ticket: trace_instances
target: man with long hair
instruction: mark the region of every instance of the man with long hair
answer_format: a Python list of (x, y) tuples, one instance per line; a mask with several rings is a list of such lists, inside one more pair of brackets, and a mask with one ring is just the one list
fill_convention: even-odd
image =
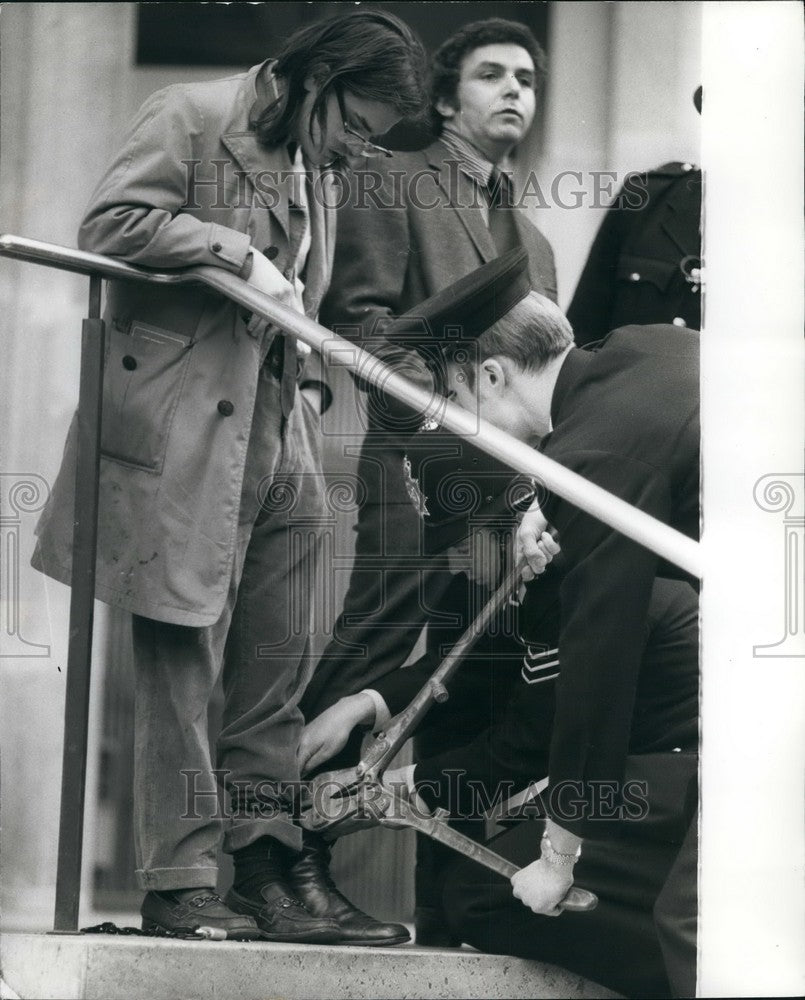
[[(296, 389), (302, 354), (293, 338), (224, 298), (188, 285), (110, 282), (105, 315), (108, 333), (104, 386), (96, 596), (132, 613), (135, 684), (135, 845), (145, 930), (190, 933), (204, 925), (232, 937), (306, 942), (397, 943), (409, 935), (400, 925), (381, 925), (339, 899), (338, 911), (306, 909), (293, 886), (302, 833), (293, 820), (287, 789), (299, 780), (297, 749), (303, 721), (298, 702), (310, 673), (307, 630), (292, 625), (309, 619), (309, 583), (317, 547), (309, 540), (299, 553), (290, 545), (291, 516), (317, 520), (324, 512), (316, 411)], [(423, 106), (424, 51), (405, 23), (385, 12), (362, 10), (311, 24), (290, 37), (278, 56), (229, 79), (168, 87), (147, 99), (94, 193), (78, 233), (80, 247), (160, 270), (202, 264), (221, 268), (313, 318), (330, 281), (335, 221), (328, 197), (333, 166), (354, 167), (388, 151), (369, 141)], [(74, 420), (59, 477), (41, 521), (34, 565), (65, 583), (70, 579), (76, 428)], [(214, 766), (208, 743), (207, 712), (213, 689), (222, 674), (226, 702)], [(221, 834), (225, 851), (235, 855), (235, 884), (226, 904), (215, 894)], [(216, 782), (224, 785), (225, 808), (219, 812)]]

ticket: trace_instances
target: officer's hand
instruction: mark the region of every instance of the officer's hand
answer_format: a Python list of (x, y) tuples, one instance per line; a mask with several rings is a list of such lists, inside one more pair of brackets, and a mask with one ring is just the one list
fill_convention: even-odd
[(554, 820), (548, 818), (540, 845), (540, 858), (511, 877), (514, 896), (519, 899), (535, 913), (550, 916), (558, 916), (564, 908), (563, 901), (573, 885), (573, 872), (582, 844), (582, 839), (557, 824)]
[(529, 582), (545, 571), (546, 567), (559, 552), (561, 548), (548, 531), (548, 523), (540, 508), (535, 505), (524, 514), (515, 536), (515, 563), (521, 567), (522, 582)]
[(343, 698), (307, 724), (303, 731), (298, 751), (298, 760), (301, 774), (308, 773), (327, 761), (344, 747), (352, 731), (357, 725), (374, 723), (375, 706), (371, 698), (365, 694), (360, 693), (355, 695)]
[(246, 280), (248, 285), (271, 296), (286, 305), (297, 308), (296, 299), (293, 286), (271, 262), (262, 254), (252, 249), (251, 253), (252, 263), (251, 272)]
[(550, 916), (559, 916), (562, 911), (560, 904), (573, 884), (572, 866), (560, 867), (541, 858), (512, 875), (511, 881), (514, 896), (535, 913)]

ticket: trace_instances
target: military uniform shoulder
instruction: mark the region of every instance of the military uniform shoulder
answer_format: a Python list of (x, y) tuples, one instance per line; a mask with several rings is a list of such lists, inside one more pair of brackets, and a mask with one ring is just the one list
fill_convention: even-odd
[(696, 165), (688, 161), (672, 161), (647, 172), (647, 177), (675, 178), (689, 174), (693, 171), (698, 171), (699, 169)]
[(700, 343), (700, 335), (698, 331), (672, 324), (656, 323), (652, 324), (632, 324), (614, 329), (601, 341), (592, 346), (600, 349), (608, 347), (613, 350), (618, 349), (661, 356), (683, 353), (689, 348), (692, 353), (698, 354)]

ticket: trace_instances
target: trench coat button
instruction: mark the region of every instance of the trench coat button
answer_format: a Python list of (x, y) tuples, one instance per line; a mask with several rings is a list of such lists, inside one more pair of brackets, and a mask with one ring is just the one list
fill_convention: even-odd
[(686, 322), (684, 318), (677, 316), (672, 321), (672, 325), (679, 327), (686, 327)]
[(211, 248), (213, 252), (218, 253), (222, 250), (222, 245), (220, 242), (216, 242), (212, 244)]
[(271, 245), (262, 250), (264, 255), (268, 260), (273, 260), (279, 255), (279, 250), (277, 246)]
[(629, 281), (636, 282), (640, 280), (641, 276), (639, 272), (632, 272), (629, 276)]
[(122, 364), (125, 369), (129, 371), (132, 371), (136, 369), (138, 365), (137, 360), (133, 356), (129, 355), (125, 355), (122, 359)]
[(220, 400), (217, 405), (218, 412), (223, 416), (231, 416), (234, 412), (234, 406), (232, 402), (228, 400)]

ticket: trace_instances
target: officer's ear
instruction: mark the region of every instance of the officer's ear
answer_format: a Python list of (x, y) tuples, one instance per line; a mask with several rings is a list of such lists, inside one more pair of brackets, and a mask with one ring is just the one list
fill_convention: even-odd
[(507, 389), (510, 379), (506, 364), (496, 357), (485, 358), (480, 367), (479, 379), (481, 395), (500, 395)]

